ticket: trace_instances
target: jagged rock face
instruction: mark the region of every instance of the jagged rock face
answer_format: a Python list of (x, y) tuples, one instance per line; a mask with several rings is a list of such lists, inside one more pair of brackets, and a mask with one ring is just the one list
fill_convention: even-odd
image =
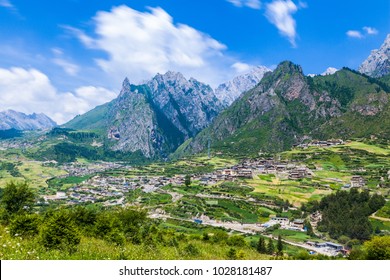
[(46, 129), (51, 128), (57, 125), (54, 121), (44, 114), (38, 114), (34, 113), (29, 115), (11, 110), (0, 112), (0, 130), (14, 129), (21, 130), (35, 130)]
[(212, 120), (221, 111), (223, 107), (221, 103), (216, 97), (211, 87), (200, 82), (192, 78), (187, 81), (182, 74), (170, 71), (163, 75), (158, 74), (150, 81), (147, 84), (151, 92), (151, 99), (155, 105), (180, 131), (184, 135), (186, 139), (195, 135), (202, 129), (206, 127)]
[(377, 50), (373, 50), (368, 58), (363, 62), (359, 68), (359, 72), (376, 78), (381, 77), (390, 73), (390, 59), (389, 61), (390, 53), (390, 34), (388, 34), (384, 42), (381, 47)]
[(215, 89), (215, 93), (217, 97), (225, 106), (229, 106), (235, 100), (243, 93), (253, 88), (260, 82), (263, 77), (265, 73), (273, 71), (267, 67), (261, 66), (253, 68), (250, 72), (236, 77), (232, 80), (227, 82), (220, 85)]
[(157, 128), (156, 117), (141, 88), (130, 85), (127, 79), (125, 80), (120, 94), (114, 103), (109, 112), (110, 117), (107, 136), (114, 141), (113, 150), (130, 151), (132, 152), (141, 151), (147, 158), (155, 156), (162, 147), (162, 143), (165, 139), (161, 134), (157, 132)]

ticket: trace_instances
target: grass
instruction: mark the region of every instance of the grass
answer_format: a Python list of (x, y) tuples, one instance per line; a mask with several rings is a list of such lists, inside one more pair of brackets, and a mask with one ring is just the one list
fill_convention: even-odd
[(35, 188), (42, 187), (48, 187), (47, 180), (50, 178), (56, 177), (67, 174), (67, 172), (54, 167), (43, 166), (41, 162), (35, 161), (21, 160), (13, 163), (17, 163), (17, 168), (16, 166), (17, 171), (22, 175), (18, 177), (14, 177), (4, 170), (0, 170), (0, 187), (6, 186), (4, 185), (11, 180), (20, 181), (27, 181), (31, 187)]
[(254, 193), (262, 193), (266, 195), (284, 200), (289, 200), (292, 204), (296, 206), (300, 206), (302, 202), (305, 202), (316, 197), (320, 198), (322, 196), (330, 193), (330, 190), (319, 189), (311, 186), (307, 186), (307, 182), (303, 181), (285, 180), (276, 180), (276, 177), (272, 180), (264, 180), (260, 178), (256, 179), (246, 180), (245, 183), (254, 188)]
[(314, 241), (319, 240), (317, 241), (321, 241), (319, 239), (313, 238), (308, 235), (304, 232), (290, 230), (284, 229), (276, 229), (278, 230), (274, 230), (272, 233), (273, 236), (276, 237), (279, 235), (281, 235), (283, 239), (289, 240), (295, 242), (305, 242), (309, 240)]
[(371, 223), (374, 230), (378, 227), (381, 230), (385, 230), (389, 232), (390, 232), (390, 222), (386, 221), (382, 221), (372, 218), (369, 219)]
[[(201, 240), (195, 235), (186, 235), (181, 241), (179, 236), (175, 236), (179, 241), (171, 244), (168, 236), (163, 244), (154, 242), (147, 244), (142, 244), (138, 245), (127, 243), (121, 247), (100, 239), (89, 237), (83, 237), (75, 252), (71, 253), (65, 250), (47, 250), (40, 245), (38, 237), (29, 238), (15, 237), (11, 237), (7, 228), (0, 226), (0, 259), (5, 260), (107, 260), (191, 260), (195, 259), (200, 260), (221, 260), (228, 259), (228, 252), (232, 247), (222, 243), (217, 243), (205, 242)], [(240, 259), (252, 260), (269, 259), (270, 256), (260, 254), (254, 249), (248, 246), (236, 247), (237, 255)], [(196, 250), (189, 250), (187, 249), (190, 244)]]
[(389, 155), (390, 153), (390, 148), (386, 149), (373, 145), (366, 144), (361, 142), (352, 141), (345, 145), (346, 147), (350, 147), (356, 149), (367, 151), (367, 152), (379, 155)]
[(377, 211), (376, 216), (386, 218), (390, 218), (390, 201), (387, 201), (385, 205), (381, 209)]

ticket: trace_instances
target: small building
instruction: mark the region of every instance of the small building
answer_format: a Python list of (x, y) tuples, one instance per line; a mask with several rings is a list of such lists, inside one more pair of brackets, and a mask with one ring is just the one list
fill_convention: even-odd
[(297, 228), (301, 230), (304, 229), (304, 220), (302, 219), (295, 219), (291, 224), (292, 227)]
[(359, 176), (352, 176), (351, 180), (351, 184), (350, 184), (352, 188), (360, 188), (365, 186), (365, 181), (363, 177)]
[(326, 247), (329, 247), (337, 251), (338, 251), (343, 249), (343, 246), (342, 245), (330, 242), (328, 242), (324, 243), (328, 246)]

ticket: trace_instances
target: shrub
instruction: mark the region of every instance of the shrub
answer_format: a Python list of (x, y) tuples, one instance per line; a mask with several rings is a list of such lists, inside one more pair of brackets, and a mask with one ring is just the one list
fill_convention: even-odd
[(21, 215), (17, 215), (11, 220), (9, 228), (10, 228), (10, 234), (13, 236), (17, 235), (28, 236), (33, 236), (38, 234), (39, 232), (39, 227), (40, 219), (39, 215), (35, 214), (19, 214)]
[(35, 200), (35, 195), (33, 191), (29, 187), (26, 182), (19, 183), (11, 182), (6, 185), (3, 191), (1, 199), (1, 203), (4, 207), (6, 211), (12, 214), (24, 211), (29, 211), (31, 210)]
[(246, 245), (245, 238), (244, 240), (243, 236), (239, 235), (235, 235), (231, 236), (227, 241), (227, 244), (231, 246), (235, 246), (242, 247)]
[(80, 242), (80, 235), (76, 226), (74, 220), (71, 219), (71, 216), (68, 211), (61, 210), (52, 214), (42, 227), (40, 233), (40, 240), (44, 247), (51, 249), (67, 250), (72, 253)]
[(200, 252), (198, 248), (196, 246), (191, 243), (189, 244), (184, 248), (184, 252), (189, 255), (192, 256), (196, 256), (200, 254)]
[(233, 260), (239, 259), (238, 258), (238, 257), (236, 249), (232, 248), (230, 248), (227, 253), (227, 258)]
[(367, 253), (367, 259), (372, 260), (390, 260), (390, 236), (385, 236), (381, 237), (375, 237), (371, 240), (364, 243), (363, 246)]

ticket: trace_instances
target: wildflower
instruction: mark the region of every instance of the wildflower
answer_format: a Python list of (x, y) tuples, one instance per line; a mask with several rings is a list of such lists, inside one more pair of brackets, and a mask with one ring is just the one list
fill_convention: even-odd
[(3, 247), (7, 247), (7, 245), (5, 244), (3, 244)]
[(16, 237), (20, 235), (18, 234), (17, 232), (15, 235)]
[(20, 246), (20, 243), (17, 243), (17, 246)]

